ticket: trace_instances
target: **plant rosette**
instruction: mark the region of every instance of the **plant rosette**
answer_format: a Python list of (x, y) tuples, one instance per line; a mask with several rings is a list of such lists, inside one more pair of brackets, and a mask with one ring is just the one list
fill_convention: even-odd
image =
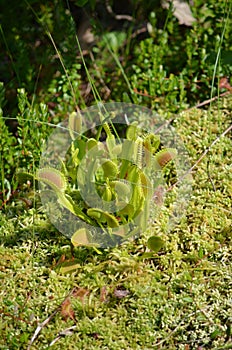
[(172, 183), (176, 184), (171, 206), (172, 210), (169, 214), (166, 227), (168, 231), (183, 216), (191, 189), (191, 176), (185, 176), (188, 168), (188, 155), (180, 138), (168, 122), (153, 114), (149, 109), (135, 105), (123, 103), (96, 104), (83, 111), (74, 112), (63, 122), (56, 126), (49, 138), (41, 157), (39, 169), (36, 176), (39, 183), (40, 194), (43, 205), (51, 221), (59, 231), (69, 238), (74, 246), (111, 247), (136, 238), (145, 233), (165, 204), (165, 194)]

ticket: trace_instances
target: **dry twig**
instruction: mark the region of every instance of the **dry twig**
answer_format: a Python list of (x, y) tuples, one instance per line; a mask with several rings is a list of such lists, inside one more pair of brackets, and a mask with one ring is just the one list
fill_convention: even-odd
[(56, 338), (52, 340), (52, 341), (49, 345), (49, 347), (53, 345), (62, 337), (64, 337), (68, 335), (72, 335), (74, 330), (75, 330), (77, 326), (75, 325), (72, 326), (60, 332)]
[(32, 345), (38, 336), (41, 331), (51, 320), (60, 310), (63, 303), (75, 292), (75, 288), (71, 290), (71, 291), (65, 298), (59, 306), (54, 310), (52, 314), (41, 323), (38, 325), (31, 339), (27, 348), (27, 350), (30, 350)]

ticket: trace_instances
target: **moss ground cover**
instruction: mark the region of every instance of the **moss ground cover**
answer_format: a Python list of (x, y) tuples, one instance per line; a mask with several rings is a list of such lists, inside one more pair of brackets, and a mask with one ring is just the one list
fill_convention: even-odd
[[(138, 1), (135, 9), (137, 16), (150, 21), (154, 28), (151, 37), (142, 38), (135, 36), (120, 49), (120, 30), (112, 31), (115, 44), (113, 53), (120, 58), (121, 68), (109, 58), (96, 20), (96, 42), (85, 57), (89, 71), (103, 100), (126, 100), (150, 107), (172, 123), (188, 149), (194, 183), (186, 215), (169, 233), (165, 232), (162, 215), (166, 215), (165, 207), (159, 217), (139, 239), (118, 247), (97, 251), (90, 247), (76, 247), (72, 256), (70, 249), (70, 241), (53, 227), (45, 215), (38, 195), (37, 184), (31, 179), (19, 179), (16, 174), (21, 170), (32, 173), (37, 169), (43, 145), (52, 128), (51, 124), (56, 124), (74, 110), (76, 102), (80, 108), (92, 103), (94, 98), (88, 90), (88, 82), (81, 61), (70, 48), (76, 46), (74, 29), (68, 20), (68, 11), (58, 2), (44, 4), (25, 2), (17, 8), (24, 12), (20, 23), (7, 26), (5, 17), (1, 27), (5, 57), (3, 61), (4, 81), (0, 94), (1, 108), (0, 124), (1, 128), (0, 259), (0, 349), (129, 349), (232, 349), (232, 301), (232, 219), (231, 212), (232, 180), (231, 169), (232, 147), (231, 132), (220, 138), (198, 164), (199, 158), (231, 124), (232, 98), (229, 94), (199, 108), (194, 105), (227, 90), (219, 90), (220, 79), (231, 74), (231, 16), (227, 2), (205, 3), (199, 0), (194, 2), (192, 12), (198, 22), (191, 28), (182, 27), (168, 11), (159, 9), (160, 21), (153, 15), (148, 3), (142, 12), (144, 2)], [(45, 24), (55, 40), (74, 90), (75, 100), (66, 75), (60, 67), (60, 61), (43, 29)], [(157, 235), (166, 243), (158, 252), (152, 252), (147, 245), (146, 235), (151, 233)], [(170, 55), (183, 49), (183, 39), (187, 43), (186, 56), (177, 64)], [(38, 36), (41, 43), (26, 45), (29, 39), (25, 33), (31, 22), (31, 40)], [(46, 320), (37, 337), (33, 338), (36, 328)], [(38, 59), (40, 50), (44, 51), (43, 62)], [(51, 69), (47, 75), (44, 70), (50, 61)], [(123, 77), (123, 71), (129, 80), (130, 90)], [(220, 50), (219, 61), (215, 66), (215, 57)], [(126, 23), (124, 31), (134, 31)], [(6, 11), (12, 12), (15, 7), (6, 7)], [(65, 28), (67, 35), (62, 35), (61, 28)], [(112, 93), (106, 98), (107, 87)], [(134, 65), (129, 64), (129, 52)], [(15, 126), (10, 118), (18, 119)]]

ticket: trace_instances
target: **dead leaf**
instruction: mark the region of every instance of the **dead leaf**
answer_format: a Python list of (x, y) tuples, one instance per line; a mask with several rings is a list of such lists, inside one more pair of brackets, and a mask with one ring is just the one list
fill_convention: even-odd
[(61, 314), (65, 321), (67, 321), (67, 319), (75, 320), (75, 314), (73, 309), (72, 306), (70, 299), (71, 298), (66, 298), (61, 305)]
[(73, 291), (72, 296), (76, 298), (78, 298), (83, 302), (84, 302), (84, 298), (89, 294), (89, 290), (88, 290), (84, 288), (78, 287), (80, 288), (77, 288)]
[(169, 9), (170, 3), (172, 1), (173, 10), (173, 14), (178, 20), (180, 25), (192, 26), (193, 22), (197, 20), (193, 17), (193, 16), (190, 8), (188, 4), (185, 0), (162, 0), (161, 3), (162, 7), (166, 9)]
[(120, 299), (124, 298), (125, 297), (129, 294), (129, 291), (128, 290), (116, 289), (114, 291), (114, 296)]
[(78, 32), (77, 30), (78, 39), (79, 39), (82, 50), (88, 50), (94, 42), (95, 38), (93, 33), (92, 30), (91, 24), (88, 16), (83, 13), (80, 22), (78, 26)]
[(154, 201), (157, 205), (158, 206), (162, 206), (164, 202), (165, 192), (165, 188), (163, 186), (159, 185), (155, 190), (153, 194), (153, 197), (152, 197)]
[(219, 86), (220, 89), (224, 88), (232, 92), (232, 87), (229, 82), (227, 77), (224, 77), (220, 79)]
[(100, 291), (100, 301), (103, 302), (107, 302), (107, 298), (108, 292), (106, 286), (103, 286)]

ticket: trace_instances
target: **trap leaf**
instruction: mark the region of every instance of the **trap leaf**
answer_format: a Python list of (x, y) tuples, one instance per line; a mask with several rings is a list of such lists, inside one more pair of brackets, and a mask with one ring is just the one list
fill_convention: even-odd
[(64, 192), (66, 188), (67, 185), (65, 176), (59, 171), (57, 169), (51, 168), (41, 168), (43, 169), (39, 169), (37, 173), (37, 179), (40, 181), (44, 182), (50, 186), (50, 187), (56, 191), (59, 191)]
[(115, 178), (117, 176), (118, 172), (118, 168), (116, 164), (114, 162), (110, 160), (106, 160), (102, 165), (102, 166), (104, 173), (105, 177), (111, 178)]
[(177, 153), (176, 149), (170, 148), (165, 148), (167, 149), (162, 149), (162, 150), (155, 154), (154, 159), (155, 157), (155, 165), (159, 164), (158, 165), (158, 167), (160, 167), (162, 169), (172, 160), (176, 157)]
[(92, 218), (94, 218), (97, 222), (101, 224), (106, 222), (108, 227), (113, 228), (118, 227), (119, 225), (117, 218), (111, 214), (100, 209), (96, 208), (91, 208), (87, 210), (87, 215), (88, 215)]
[(16, 174), (16, 178), (19, 183), (22, 184), (27, 182), (28, 181), (34, 182), (32, 181), (35, 179), (34, 175), (26, 172), (20, 172)]
[(71, 238), (71, 243), (72, 243), (74, 247), (82, 245), (88, 245), (90, 244), (88, 236), (88, 233), (86, 229), (85, 228), (81, 228), (75, 232)]
[(76, 136), (73, 135), (76, 133), (81, 134), (82, 128), (82, 117), (80, 113), (76, 112), (72, 112), (69, 117), (68, 125), (71, 138), (72, 138), (72, 140), (76, 139)]

